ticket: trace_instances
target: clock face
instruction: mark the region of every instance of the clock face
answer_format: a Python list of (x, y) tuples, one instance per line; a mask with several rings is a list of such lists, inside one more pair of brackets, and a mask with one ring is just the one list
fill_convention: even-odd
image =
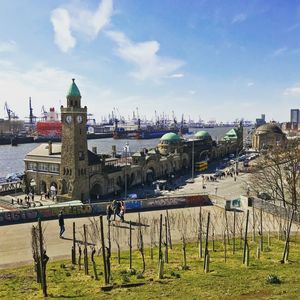
[(78, 123), (82, 123), (83, 119), (81, 115), (78, 115), (77, 117), (77, 121)]
[(66, 121), (69, 125), (72, 121), (72, 116), (71, 115), (67, 115), (66, 117)]

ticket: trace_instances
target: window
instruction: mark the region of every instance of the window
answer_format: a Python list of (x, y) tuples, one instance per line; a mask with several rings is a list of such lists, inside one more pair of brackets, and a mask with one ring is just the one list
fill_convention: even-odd
[(49, 172), (55, 173), (59, 173), (59, 165), (57, 164), (49, 164)]
[(33, 162), (28, 162), (27, 167), (28, 170), (37, 170), (37, 164)]
[(38, 167), (39, 171), (48, 171), (49, 167), (48, 169), (48, 164), (44, 163), (39, 163), (39, 165), (38, 166), (40, 167)]
[(79, 151), (79, 160), (84, 160), (84, 152), (83, 151)]

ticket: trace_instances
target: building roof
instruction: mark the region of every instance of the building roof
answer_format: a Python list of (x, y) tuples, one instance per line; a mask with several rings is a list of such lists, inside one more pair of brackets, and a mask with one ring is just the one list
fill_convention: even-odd
[(237, 130), (234, 128), (230, 129), (226, 134), (225, 133), (224, 140), (233, 140), (237, 139)]
[(88, 165), (91, 165), (100, 164), (101, 160), (99, 156), (91, 151), (89, 149), (88, 151)]
[(160, 140), (163, 141), (176, 142), (180, 140), (180, 138), (176, 133), (170, 132), (171, 133), (167, 133), (162, 136)]
[(75, 82), (75, 79), (72, 79), (72, 83), (68, 91), (67, 97), (68, 96), (82, 97), (81, 96), (80, 92)]
[[(27, 154), (24, 160), (25, 161), (41, 162), (50, 163), (60, 163), (61, 161), (61, 143), (52, 143), (52, 153), (50, 156), (49, 151), (49, 144), (47, 143), (43, 143), (35, 148)], [(88, 151), (88, 163), (89, 165), (93, 165), (101, 163), (101, 161), (100, 157), (96, 154), (89, 150)]]
[(275, 133), (283, 135), (283, 133), (280, 127), (274, 123), (269, 123), (262, 125), (257, 128), (255, 132), (255, 134), (260, 134), (271, 133)]
[(193, 136), (197, 139), (207, 139), (211, 138), (211, 135), (206, 131), (201, 130), (203, 131), (199, 131)]
[(61, 157), (61, 143), (52, 143), (52, 153), (53, 154), (49, 155), (49, 145), (48, 143), (45, 143), (41, 144), (29, 152), (26, 156), (31, 156), (48, 157), (48, 156), (55, 157)]

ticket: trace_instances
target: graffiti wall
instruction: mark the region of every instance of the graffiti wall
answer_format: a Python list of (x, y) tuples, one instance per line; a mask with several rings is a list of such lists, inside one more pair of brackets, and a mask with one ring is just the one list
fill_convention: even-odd
[[(32, 209), (8, 211), (0, 213), (0, 225), (6, 225), (27, 222), (36, 222), (39, 218), (42, 220), (46, 220), (57, 219), (59, 212), (63, 209), (66, 218), (72, 218), (89, 216), (102, 215), (106, 215), (106, 208), (109, 202), (104, 203), (77, 205), (42, 207)], [(176, 207), (205, 206), (213, 205), (209, 195), (194, 195), (192, 196), (162, 197), (146, 199), (142, 199), (126, 200), (125, 207), (127, 212), (134, 211), (152, 210)]]

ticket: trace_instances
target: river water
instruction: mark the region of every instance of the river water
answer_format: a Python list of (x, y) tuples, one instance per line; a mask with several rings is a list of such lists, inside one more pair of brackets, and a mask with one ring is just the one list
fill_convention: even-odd
[[(24, 171), (24, 163), (23, 159), (25, 158), (26, 154), (39, 145), (40, 144), (34, 143), (30, 144), (21, 144), (13, 148), (11, 145), (0, 145), (0, 177), (5, 177), (7, 174)], [(106, 138), (104, 139), (92, 140), (88, 140), (88, 147), (91, 151), (93, 146), (97, 147), (97, 153), (111, 153), (112, 145), (116, 145), (117, 149), (117, 152), (121, 152), (127, 141), (131, 152), (135, 152), (144, 148), (153, 148), (159, 143), (159, 139), (141, 140), (114, 140), (111, 138)], [(190, 128), (190, 132), (196, 132), (200, 130), (205, 130), (209, 132), (214, 140), (218, 140), (222, 138), (231, 128), (225, 127), (218, 128), (208, 128), (202, 129)], [(186, 137), (192, 137), (192, 135), (186, 135)]]

